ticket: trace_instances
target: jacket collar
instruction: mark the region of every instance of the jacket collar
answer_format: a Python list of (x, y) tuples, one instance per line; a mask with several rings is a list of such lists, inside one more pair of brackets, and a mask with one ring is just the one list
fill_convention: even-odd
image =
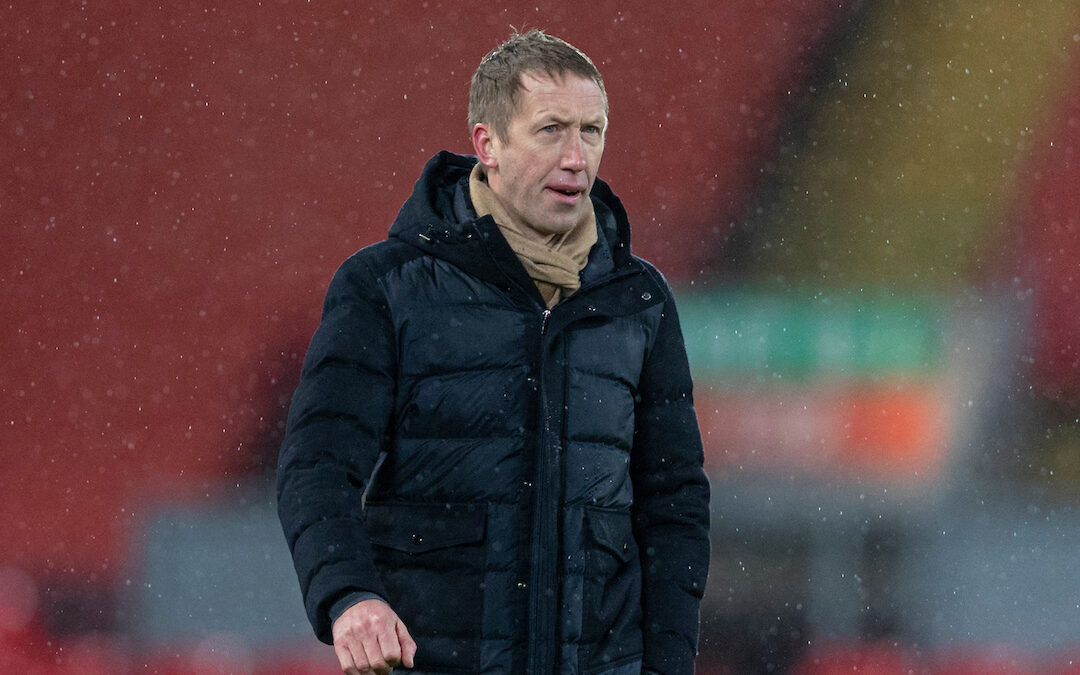
[[(429, 160), (415, 186), (412, 194), (403, 205), (390, 229), (390, 236), (447, 261), (481, 279), (500, 287), (515, 285), (527, 292), (535, 286), (490, 216), (478, 218), (469, 198), (468, 177), (477, 160), (473, 157), (442, 151)], [(610, 275), (618, 275), (640, 267), (630, 254), (630, 229), (628, 219), (620, 201), (603, 181), (596, 179), (591, 194), (599, 225), (599, 240), (583, 273), (583, 285), (594, 285)]]

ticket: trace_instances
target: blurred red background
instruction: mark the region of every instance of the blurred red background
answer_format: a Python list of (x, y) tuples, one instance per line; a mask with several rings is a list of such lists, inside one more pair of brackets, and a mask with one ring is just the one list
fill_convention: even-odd
[(118, 553), (142, 499), (156, 495), (216, 491), (221, 478), (240, 473), (275, 452), (283, 411), (331, 274), (349, 252), (382, 238), (425, 160), (442, 148), (467, 153), (467, 81), (482, 55), (516, 27), (543, 27), (593, 54), (605, 76), (614, 113), (602, 174), (623, 198), (636, 224), (635, 247), (677, 280), (690, 278), (725, 246), (723, 229), (744, 209), (760, 163), (774, 152), (792, 89), (806, 75), (815, 47), (845, 11), (845, 3), (803, 1), (770, 8), (755, 2), (687, 4), (677, 16), (653, 3), (599, 3), (586, 12), (518, 3), (481, 13), (453, 3), (381, 4), (270, 2), (254, 7), (179, 2), (157, 7), (136, 3), (71, 3), (2, 10), (0, 106), (6, 160), (0, 171), (5, 325), (0, 393), (8, 403), (2, 463), (9, 488), (0, 494), (0, 540), (8, 542), (3, 555), (34, 569), (40, 564), (78, 576), (109, 579), (117, 573)]

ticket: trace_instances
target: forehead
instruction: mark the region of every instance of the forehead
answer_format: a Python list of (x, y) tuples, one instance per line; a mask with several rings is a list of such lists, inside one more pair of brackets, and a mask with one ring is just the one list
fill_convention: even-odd
[(529, 71), (521, 75), (521, 91), (516, 112), (531, 117), (550, 114), (596, 117), (606, 118), (607, 101), (603, 92), (593, 80), (574, 73), (561, 73), (553, 76), (543, 72)]

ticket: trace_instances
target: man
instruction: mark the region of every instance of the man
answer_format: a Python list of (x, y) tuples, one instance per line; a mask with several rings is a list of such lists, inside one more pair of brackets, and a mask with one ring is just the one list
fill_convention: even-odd
[(343, 264), (329, 286), (321, 325), (312, 340), (291, 409), (278, 469), (279, 510), (315, 633), (334, 648), (345, 673), (386, 673), (399, 663), (420, 673), (691, 673), (696, 649), (699, 607), (708, 565), (708, 490), (683, 341), (670, 292), (659, 272), (630, 254), (629, 223), (620, 202), (596, 175), (604, 147), (609, 102), (600, 75), (587, 56), (563, 41), (536, 30), (514, 35), (484, 58), (471, 81), (469, 116), (476, 158), (442, 153), (431, 159), (384, 241), (363, 249)]

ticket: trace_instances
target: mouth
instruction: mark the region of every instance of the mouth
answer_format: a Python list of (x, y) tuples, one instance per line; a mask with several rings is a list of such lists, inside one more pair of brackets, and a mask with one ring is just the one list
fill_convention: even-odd
[(549, 186), (547, 189), (558, 201), (569, 204), (573, 204), (577, 202), (584, 192), (580, 188), (563, 186)]

